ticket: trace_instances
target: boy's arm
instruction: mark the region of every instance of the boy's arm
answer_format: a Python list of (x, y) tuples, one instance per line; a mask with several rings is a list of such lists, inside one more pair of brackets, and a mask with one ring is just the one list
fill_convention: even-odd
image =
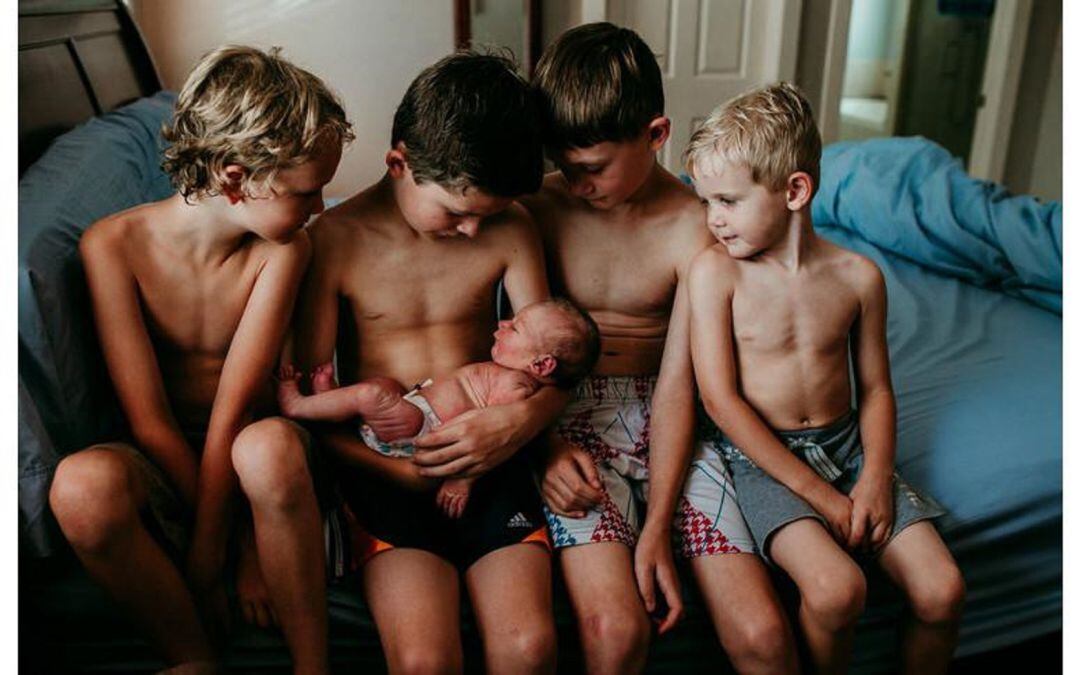
[[(415, 445), (419, 451), (413, 459), (421, 468), (420, 474), (428, 477), (473, 476), (485, 473), (503, 462), (555, 420), (569, 400), (569, 392), (545, 386), (540, 392), (522, 401), (470, 411), (458, 416), (441, 427), (417, 439)], [(508, 216), (519, 221), (512, 224), (512, 235), (505, 244), (508, 255), (504, 279), (505, 288), (515, 311), (550, 297), (545, 270), (542, 244), (530, 217), (521, 207), (511, 207), (515, 211)]]
[[(303, 373), (310, 373), (313, 367), (333, 361), (337, 337), (340, 292), (339, 269), (342, 265), (333, 257), (341, 247), (333, 238), (332, 224), (316, 222), (311, 229), (315, 255), (302, 285), (293, 329), (295, 358)], [(311, 427), (322, 446), (346, 463), (387, 478), (413, 489), (430, 489), (434, 484), (419, 476), (411, 459), (386, 457), (369, 448), (357, 438), (355, 429), (340, 425), (319, 424)]]
[(638, 546), (635, 551), (635, 570), (646, 607), (651, 613), (655, 606), (653, 578), (657, 581), (668, 605), (668, 614), (659, 626), (661, 634), (675, 625), (682, 613), (682, 603), (671, 548), (671, 530), (677, 502), (682, 490), (694, 442), (694, 378), (690, 350), (690, 316), (686, 278), (683, 273), (678, 282), (657, 382), (651, 402), (649, 462), (649, 506)]
[(225, 360), (211, 412), (199, 475), (199, 486), (195, 525), (189, 562), (193, 582), (198, 586), (210, 585), (218, 580), (224, 564), (231, 512), (231, 499), (237, 483), (231, 460), (231, 448), (238, 433), (252, 421), (252, 402), (270, 378), (279, 357), (303, 272), (310, 258), (310, 243), (305, 233), (299, 233), (291, 244), (274, 247), (258, 274)]
[(859, 426), (865, 454), (863, 469), (851, 494), (853, 502), (852, 527), (849, 544), (853, 547), (865, 543), (875, 550), (884, 544), (890, 533), (893, 519), (892, 484), (895, 456), (896, 420), (895, 401), (891, 384), (887, 338), (887, 295), (883, 277), (875, 265), (867, 261), (866, 277), (861, 287), (861, 306), (852, 341), (853, 360), (856, 371), (856, 389), (859, 412)]
[(161, 376), (154, 348), (146, 328), (138, 297), (137, 283), (124, 259), (119, 243), (98, 225), (85, 232), (79, 246), (85, 269), (97, 331), (108, 370), (136, 443), (169, 478), (186, 504), (193, 508), (196, 500), (198, 461), (197, 456), (180, 431), (172, 412)]
[(698, 255), (691, 266), (689, 292), (691, 319), (691, 347), (693, 367), (706, 411), (720, 429), (764, 471), (802, 497), (827, 520), (835, 537), (846, 545), (850, 527), (850, 501), (785, 448), (738, 391), (731, 308), (733, 293), (731, 261), (719, 252), (710, 249)]

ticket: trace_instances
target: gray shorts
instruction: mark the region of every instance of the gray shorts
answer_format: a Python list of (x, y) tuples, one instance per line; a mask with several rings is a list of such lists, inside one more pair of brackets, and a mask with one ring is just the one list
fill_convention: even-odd
[[(802, 518), (813, 518), (828, 526), (824, 518), (799, 496), (759, 468), (722, 434), (717, 442), (732, 475), (738, 501), (753, 537), (766, 561), (772, 564), (768, 546), (770, 537), (783, 526)], [(775, 432), (781, 441), (820, 476), (844, 494), (850, 494), (862, 470), (864, 459), (856, 411), (851, 411), (827, 427), (803, 430)], [(917, 522), (941, 516), (946, 512), (933, 500), (920, 494), (894, 472), (893, 488), (894, 520), (890, 540), (907, 527)]]

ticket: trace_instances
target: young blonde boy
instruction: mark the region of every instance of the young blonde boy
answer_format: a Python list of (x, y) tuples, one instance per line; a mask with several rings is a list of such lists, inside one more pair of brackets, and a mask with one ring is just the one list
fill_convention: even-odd
[(281, 447), (275, 430), (291, 423), (275, 417), (272, 374), (311, 246), (302, 229), (310, 216), (323, 210), (322, 190), (335, 173), (344, 143), (353, 137), (342, 107), (319, 79), (272, 53), (244, 47), (223, 47), (205, 56), (193, 70), (178, 97), (174, 120), (164, 133), (169, 142), (164, 165), (178, 191), (173, 196), (110, 216), (91, 226), (79, 242), (104, 357), (131, 430), (129, 441), (98, 445), (69, 456), (59, 465), (49, 499), (63, 532), (92, 577), (133, 617), (170, 664), (208, 664), (216, 660), (212, 643), (226, 619), (223, 573), (237, 472), (254, 521), (241, 529), (237, 587), (245, 618), (266, 626), (274, 616), (284, 631), (298, 673), (326, 673), (326, 610), (319, 515), (303, 452)]
[(660, 72), (650, 48), (632, 31), (603, 23), (580, 26), (562, 35), (542, 56), (535, 79), (545, 111), (545, 144), (560, 173), (549, 174), (540, 193), (523, 201), (542, 227), (554, 288), (588, 311), (600, 327), (602, 354), (592, 377), (581, 384), (557, 425), (541, 484), (550, 526), (577, 619), (589, 673), (627, 673), (643, 669), (654, 615), (662, 634), (675, 625), (683, 612), (672, 547), (673, 533), (681, 555), (689, 559), (722, 644), (737, 669), (744, 672), (790, 672), (798, 668), (790, 629), (738, 509), (723, 462), (712, 444), (695, 443), (695, 396), (689, 345), (689, 319), (685, 282), (690, 259), (710, 244), (702, 208), (691, 189), (657, 163), (657, 153), (669, 136)]
[[(809, 209), (818, 182), (821, 142), (808, 102), (794, 86), (779, 83), (741, 96), (716, 109), (692, 138), (686, 160), (699, 197), (708, 204), (707, 226), (719, 243), (694, 258), (689, 279), (693, 365), (706, 409), (723, 434), (721, 443), (733, 475), (740, 504), (763, 556), (789, 574), (800, 591), (799, 618), (815, 668), (822, 672), (845, 672), (849, 660), (854, 626), (863, 608), (867, 581), (852, 555), (871, 554), (907, 597), (911, 607), (902, 649), (904, 673), (945, 673), (954, 646), (964, 591), (962, 575), (929, 519), (943, 513), (894, 473), (895, 412), (886, 339), (886, 290), (882, 274), (871, 261), (815, 235)], [(851, 410), (853, 374), (858, 407)]]
[[(535, 107), (528, 86), (509, 60), (493, 55), (458, 52), (419, 73), (396, 110), (383, 178), (321, 216), (311, 228), (314, 259), (296, 319), (298, 365), (306, 371), (337, 356), (338, 374), (345, 385), (381, 375), (407, 387), (449, 374), (466, 364), (488, 359), (497, 325), (496, 302), (500, 279), (515, 311), (549, 297), (540, 241), (529, 217), (512, 198), (538, 189), (542, 176), (542, 150), (539, 143)], [(538, 496), (519, 448), (554, 419), (567, 397), (550, 386), (522, 400), (468, 411), (414, 440), (414, 457), (389, 457), (365, 445), (349, 426), (321, 429), (319, 437), (337, 462), (345, 498), (360, 527), (353, 530), (365, 597), (377, 625), (390, 672), (459, 672), (463, 668), (459, 594), (468, 592), (483, 644), (488, 673), (554, 672), (555, 630), (551, 604), (550, 554)], [(431, 494), (443, 478), (479, 476), (462, 516), (451, 519), (439, 510)]]

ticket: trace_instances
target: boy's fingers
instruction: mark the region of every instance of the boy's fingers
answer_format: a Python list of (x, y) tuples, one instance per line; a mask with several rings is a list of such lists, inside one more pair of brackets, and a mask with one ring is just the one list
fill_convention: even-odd
[(862, 542), (865, 531), (865, 527), (867, 514), (860, 509), (856, 509), (852, 515), (852, 520), (850, 532), (847, 541), (848, 548), (853, 548), (857, 546)]
[(432, 430), (414, 439), (413, 444), (416, 448), (435, 449), (451, 445), (459, 440), (459, 434), (454, 431), (455, 426), (451, 425), (445, 425), (437, 429)]
[(468, 469), (473, 466), (473, 459), (467, 456), (463, 456), (455, 460), (433, 466), (421, 466), (418, 470), (421, 476), (432, 478), (445, 478), (455, 476), (462, 474)]
[(602, 490), (602, 485), (597, 468), (591, 457), (587, 454), (582, 452), (574, 452), (572, 456), (575, 462), (579, 467), (589, 486), (597, 490)]
[(413, 458), (414, 463), (420, 466), (438, 466), (463, 457), (465, 453), (455, 446), (432, 450), (426, 450), (414, 453)]
[(635, 573), (639, 590), (647, 612), (653, 612), (655, 609), (655, 595), (653, 583), (653, 569), (651, 565), (635, 565)]

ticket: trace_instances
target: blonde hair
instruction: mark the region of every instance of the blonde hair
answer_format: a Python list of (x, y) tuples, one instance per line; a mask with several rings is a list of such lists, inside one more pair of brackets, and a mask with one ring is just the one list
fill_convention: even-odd
[(687, 172), (694, 176), (695, 167), (717, 160), (744, 165), (749, 168), (753, 181), (774, 190), (782, 188), (790, 175), (799, 171), (809, 174), (816, 192), (820, 174), (821, 140), (810, 105), (800, 90), (792, 84), (781, 82), (746, 93), (719, 106), (693, 134), (685, 153)]
[(280, 47), (266, 51), (244, 46), (223, 46), (205, 55), (193, 69), (179, 93), (172, 124), (163, 126), (162, 135), (170, 145), (165, 149), (162, 167), (183, 197), (197, 199), (223, 193), (223, 169), (230, 164), (242, 165), (247, 171), (240, 187), (244, 194), (251, 195), (254, 187), (266, 188), (280, 169), (300, 164), (310, 159), (320, 143), (346, 143), (355, 138), (341, 103), (319, 78), (280, 57)]

